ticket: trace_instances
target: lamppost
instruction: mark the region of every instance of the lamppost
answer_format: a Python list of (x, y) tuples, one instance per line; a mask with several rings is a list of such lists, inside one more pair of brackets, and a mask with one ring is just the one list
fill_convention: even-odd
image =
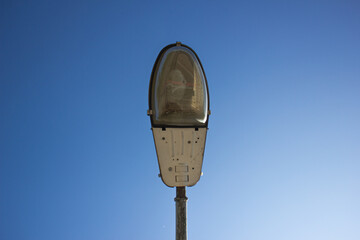
[(197, 54), (189, 47), (178, 42), (169, 45), (162, 49), (155, 62), (151, 75), (149, 91), (149, 107), (148, 114), (151, 120), (152, 130), (156, 149), (161, 178), (165, 185), (172, 187), (176, 187), (176, 240), (187, 240), (186, 193), (186, 186), (193, 186), (199, 181), (202, 171), (202, 166), (208, 122), (208, 118), (210, 114), (209, 105), (209, 94), (206, 77), (203, 68)]

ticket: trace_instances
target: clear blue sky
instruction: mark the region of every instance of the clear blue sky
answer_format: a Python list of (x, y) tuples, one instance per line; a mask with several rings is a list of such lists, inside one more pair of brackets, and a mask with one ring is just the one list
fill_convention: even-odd
[(211, 115), (203, 168), (204, 174), (198, 184), (188, 190), (188, 221), (189, 239), (304, 240), (360, 240), (360, 5), (358, 1), (112, 1), (8, 1), (0, 2), (0, 240), (56, 240), (175, 239), (175, 189), (166, 187), (157, 176), (158, 168), (149, 119), (146, 115), (150, 73), (158, 53), (165, 45), (179, 41), (192, 47), (200, 57), (209, 82)]

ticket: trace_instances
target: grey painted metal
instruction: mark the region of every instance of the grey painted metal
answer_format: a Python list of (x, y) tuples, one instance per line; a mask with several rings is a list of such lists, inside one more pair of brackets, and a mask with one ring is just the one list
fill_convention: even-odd
[(176, 198), (174, 199), (176, 203), (176, 240), (187, 240), (187, 202), (188, 198), (186, 196), (186, 192), (185, 187), (177, 187), (176, 190)]
[(159, 167), (162, 181), (169, 187), (173, 187), (194, 186), (199, 180), (201, 175), (206, 138), (207, 130), (206, 128), (153, 128), (152, 129), (158, 160)]

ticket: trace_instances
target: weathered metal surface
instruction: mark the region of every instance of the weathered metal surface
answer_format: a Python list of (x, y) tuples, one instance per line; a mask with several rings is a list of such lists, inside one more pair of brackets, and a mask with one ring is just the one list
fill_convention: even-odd
[(176, 190), (177, 194), (175, 199), (174, 199), (176, 203), (176, 240), (187, 240), (187, 202), (188, 198), (186, 196), (186, 192), (185, 187), (177, 187)]
[(158, 161), (162, 179), (165, 184), (170, 187), (193, 186), (199, 181), (201, 175), (207, 128), (152, 128), (157, 153)]

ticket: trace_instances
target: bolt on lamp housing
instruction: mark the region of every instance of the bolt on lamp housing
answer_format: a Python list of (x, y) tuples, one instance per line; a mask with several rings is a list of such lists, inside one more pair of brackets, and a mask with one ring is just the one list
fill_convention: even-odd
[(200, 178), (208, 123), (209, 107), (209, 97), (207, 83), (204, 71), (199, 59), (195, 52), (187, 46), (180, 43), (176, 43), (167, 46), (160, 52), (154, 65), (150, 80), (149, 95), (149, 112), (157, 154), (161, 178), (166, 185), (171, 187), (192, 186), (196, 184)]

